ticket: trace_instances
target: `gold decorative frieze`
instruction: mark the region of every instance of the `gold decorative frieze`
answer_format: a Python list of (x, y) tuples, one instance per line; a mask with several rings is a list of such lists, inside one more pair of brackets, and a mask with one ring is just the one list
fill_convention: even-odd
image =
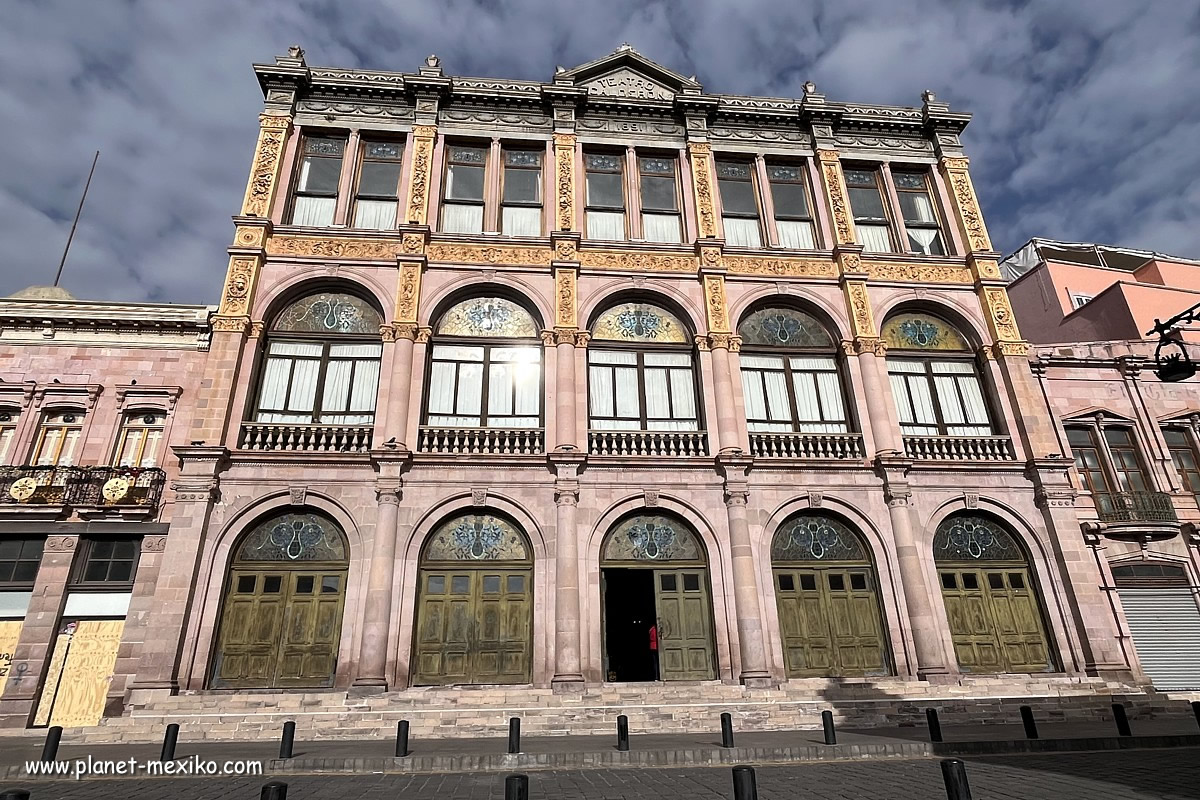
[(964, 158), (945, 158), (940, 163), (940, 169), (948, 185), (952, 203), (959, 227), (970, 251), (988, 251), (992, 249), (989, 237), (979, 209), (977, 200), (967, 168), (968, 161)]
[(832, 260), (792, 258), (785, 257), (765, 258), (754, 256), (741, 256), (725, 254), (724, 259), (725, 265), (730, 273), (782, 277), (833, 277), (837, 275), (836, 265)]
[(817, 154), (821, 165), (821, 171), (827, 204), (834, 224), (836, 244), (855, 244), (856, 238), (852, 218), (849, 208), (843, 174), (838, 152), (834, 150), (818, 150)]
[(716, 237), (716, 219), (711, 176), (711, 145), (705, 142), (688, 142), (687, 149), (691, 166), (700, 239)]
[(251, 172), (242, 208), (242, 216), (268, 217), (281, 170), (284, 148), (291, 125), (291, 117), (262, 114), (260, 118), (260, 133), (256, 148)]
[(575, 158), (576, 136), (572, 134), (554, 134), (554, 146), (556, 167), (557, 205), (557, 229), (561, 231), (569, 231), (574, 229), (575, 213), (574, 201), (575, 193)]
[(724, 275), (707, 275), (703, 277), (708, 326), (711, 333), (726, 333), (730, 331), (727, 307)]
[(422, 225), (427, 223), (428, 195), (431, 181), (433, 152), (436, 127), (431, 125), (414, 125), (412, 131), (413, 160), (406, 206), (408, 223)]
[(970, 269), (961, 266), (942, 264), (903, 263), (872, 261), (862, 261), (863, 267), (869, 278), (877, 280), (945, 284), (972, 284), (972, 275)]
[(555, 322), (555, 328), (564, 328), (575, 329), (577, 325), (577, 277), (576, 270), (571, 268), (557, 268), (555, 272), (556, 301)]
[(405, 263), (400, 266), (400, 274), (398, 279), (395, 318), (398, 323), (415, 323), (417, 319), (421, 274), (421, 268), (420, 264)]
[(850, 317), (855, 337), (878, 337), (865, 281), (847, 281), (844, 286), (845, 295), (851, 312)]
[(249, 313), (250, 300), (257, 278), (259, 263), (259, 258), (255, 256), (231, 256), (219, 312), (221, 315), (230, 316), (245, 315)]
[(680, 271), (695, 272), (697, 268), (697, 258), (690, 255), (672, 255), (619, 251), (582, 250), (578, 253), (581, 266), (604, 269), (613, 269), (637, 271)]
[(304, 257), (366, 260), (393, 260), (401, 250), (401, 243), (394, 240), (357, 239), (275, 235), (266, 241), (266, 249), (269, 255)]
[(540, 266), (549, 266), (552, 258), (552, 252), (549, 248), (500, 246), (496, 245), (463, 245), (438, 242), (431, 242), (427, 248), (428, 260), (459, 263), (492, 264), (523, 266), (533, 265)]
[(993, 355), (998, 356), (1004, 356), (1027, 357), (1031, 349), (1031, 344), (1027, 341), (1001, 341), (996, 343), (993, 347)]
[(240, 333), (246, 332), (250, 325), (249, 317), (237, 316), (214, 315), (211, 321), (213, 331)]

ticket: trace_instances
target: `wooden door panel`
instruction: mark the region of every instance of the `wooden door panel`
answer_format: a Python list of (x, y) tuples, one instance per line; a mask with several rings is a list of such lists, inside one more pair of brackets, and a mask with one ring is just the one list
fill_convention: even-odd
[(713, 656), (711, 603), (708, 596), (706, 570), (696, 569), (654, 570), (660, 673), (662, 680), (704, 680), (713, 678)]
[[(1049, 649), (1036, 596), (1030, 588), (1031, 584), (1027, 568), (1006, 567), (994, 569), (977, 569), (942, 572), (943, 576), (953, 575), (954, 588), (948, 588), (943, 581), (943, 598), (959, 664), (964, 671), (1001, 673), (1045, 671), (1050, 668), (1048, 661)], [(1017, 574), (1018, 588), (1013, 588), (1013, 574)]]
[(883, 627), (872, 576), (862, 568), (823, 567), (798, 569), (778, 567), (774, 569), (776, 592), (786, 665), (789, 677), (856, 676), (886, 672), (886, 648), (882, 636)]
[(125, 619), (115, 620), (86, 620), (78, 622), (70, 641), (49, 721), (51, 726), (76, 727), (97, 725), (103, 715), (108, 689), (111, 683), (119, 646), (125, 623)]

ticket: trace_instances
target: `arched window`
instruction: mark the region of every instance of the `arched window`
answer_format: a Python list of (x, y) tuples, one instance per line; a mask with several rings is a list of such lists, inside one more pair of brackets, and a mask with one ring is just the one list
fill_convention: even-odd
[(662, 307), (642, 302), (627, 302), (608, 308), (594, 322), (589, 350), (589, 404), (590, 428), (600, 430), (695, 431), (700, 429), (698, 394), (695, 377), (690, 330), (679, 318)]
[(986, 436), (995, 433), (973, 353), (966, 339), (954, 326), (935, 316), (923, 313), (901, 313), (888, 318), (880, 332), (888, 350), (887, 362), (891, 386), (904, 435), (920, 436)]
[(447, 309), (439, 318), (434, 328), (426, 407), (426, 424), (432, 426), (466, 428), (539, 428), (542, 424), (542, 346), (538, 339), (539, 327), (531, 313), (516, 303), (500, 297), (486, 296), (461, 301)]
[(343, 292), (325, 291), (307, 295), (286, 307), (273, 321), (266, 343), (266, 354), (254, 417), (257, 422), (270, 423), (344, 425), (368, 425), (374, 422), (382, 346), (379, 333), (382, 317), (374, 307), (359, 296)]
[(773, 306), (760, 309), (746, 316), (737, 328), (742, 341), (740, 364), (749, 432), (844, 433), (850, 431), (834, 341), (823, 325), (810, 314), (791, 308)]

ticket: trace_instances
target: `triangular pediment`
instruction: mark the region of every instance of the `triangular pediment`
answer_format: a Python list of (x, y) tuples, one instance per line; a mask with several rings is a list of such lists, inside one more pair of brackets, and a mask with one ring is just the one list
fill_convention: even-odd
[(586, 89), (590, 96), (637, 100), (672, 101), (676, 95), (682, 93), (694, 94), (702, 91), (699, 83), (652, 61), (625, 44), (609, 55), (569, 70), (563, 70), (555, 73), (555, 83), (570, 84)]
[(1122, 423), (1134, 424), (1136, 420), (1126, 415), (1101, 406), (1092, 406), (1063, 415), (1061, 418), (1064, 424), (1094, 421), (1099, 417), (1107, 421), (1116, 421)]

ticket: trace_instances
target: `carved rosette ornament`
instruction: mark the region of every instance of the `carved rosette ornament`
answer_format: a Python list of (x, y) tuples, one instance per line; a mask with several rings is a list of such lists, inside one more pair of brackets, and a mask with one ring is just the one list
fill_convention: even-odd
[(967, 168), (969, 161), (965, 158), (944, 158), (940, 163), (940, 168), (948, 186), (958, 223), (970, 251), (992, 251), (991, 243), (979, 209), (977, 200)]
[(704, 281), (705, 295), (709, 329), (712, 332), (730, 332), (726, 300), (725, 284), (723, 275), (706, 275)]
[(428, 195), (431, 179), (431, 168), (436, 131), (436, 127), (431, 125), (414, 125), (412, 132), (413, 161), (408, 192), (407, 211), (407, 220), (409, 224), (424, 225), (427, 221)]
[(398, 282), (395, 315), (396, 322), (416, 322), (417, 317), (421, 275), (421, 267), (417, 264), (403, 264), (400, 268), (400, 272)]
[(555, 242), (555, 248), (554, 259), (561, 261), (578, 261), (578, 255), (576, 242), (571, 239), (560, 239)]
[(254, 226), (238, 226), (235, 231), (234, 241), (237, 247), (261, 247), (265, 241), (266, 235), (265, 228)]
[(843, 174), (838, 152), (834, 150), (819, 150), (817, 154), (820, 161), (826, 197), (834, 224), (836, 244), (853, 244), (857, 241), (849, 208)]
[(283, 150), (291, 124), (291, 117), (262, 114), (260, 118), (260, 134), (255, 153), (250, 177), (241, 212), (243, 216), (269, 217), (270, 208), (281, 170)]
[(46, 539), (45, 550), (52, 552), (71, 552), (75, 550), (77, 545), (78, 537), (74, 536), (51, 536)]
[(425, 235), (417, 233), (407, 233), (402, 236), (401, 250), (404, 254), (411, 255), (419, 255), (423, 254), (425, 247)]
[(716, 237), (715, 209), (713, 195), (711, 175), (711, 145), (705, 142), (689, 142), (687, 148), (691, 167), (696, 204), (699, 233), (700, 238), (711, 238)]
[(251, 296), (258, 273), (259, 261), (258, 257), (235, 256), (231, 258), (219, 313), (227, 316), (248, 315)]
[(577, 325), (577, 300), (576, 296), (577, 286), (577, 279), (576, 270), (568, 268), (557, 268), (555, 272), (556, 313), (555, 322), (555, 328), (569, 328), (574, 329)]
[(574, 134), (554, 134), (554, 145), (556, 169), (556, 182), (557, 230), (564, 231), (573, 230), (575, 217), (574, 203), (575, 191), (575, 160), (576, 138)]

